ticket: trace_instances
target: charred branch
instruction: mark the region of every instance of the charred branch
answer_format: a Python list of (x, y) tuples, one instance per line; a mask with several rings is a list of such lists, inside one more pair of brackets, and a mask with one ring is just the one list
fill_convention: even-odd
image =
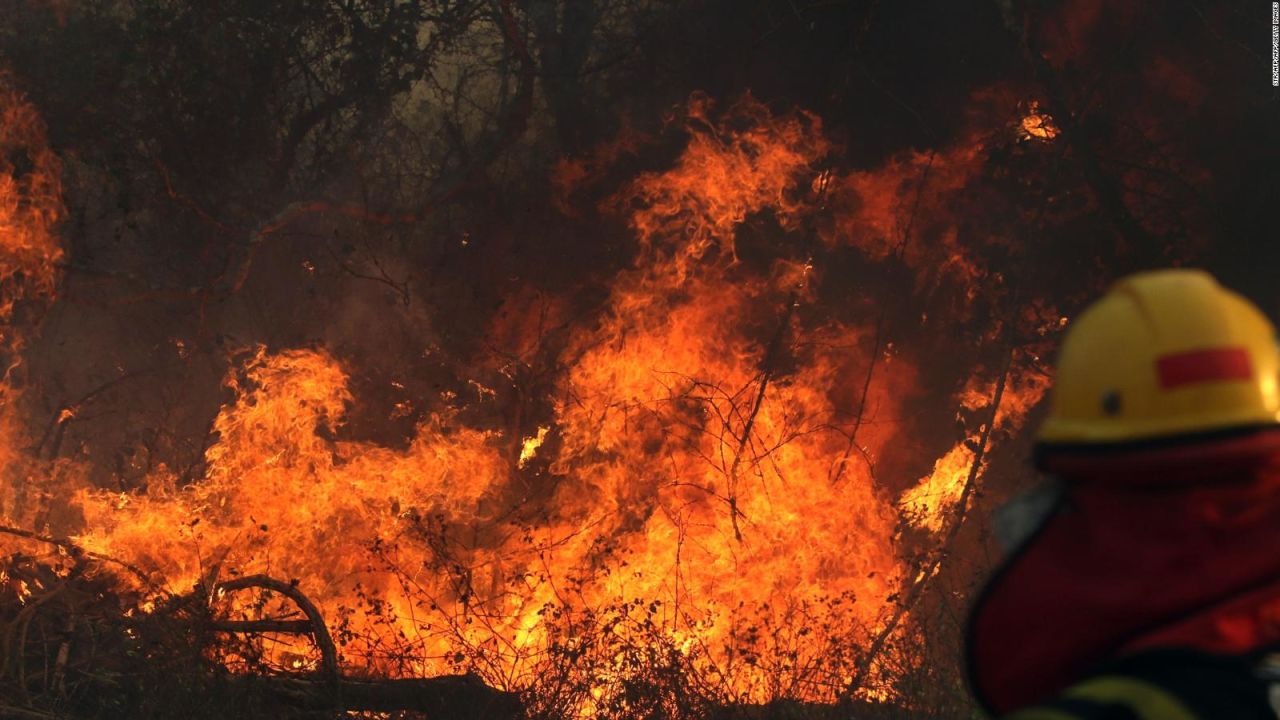
[[(321, 673), (335, 683), (338, 677), (337, 650), (321, 613), (314, 603), (301, 592), (295, 583), (288, 583), (263, 575), (252, 575), (217, 583), (214, 591), (229, 592), (252, 589), (263, 589), (286, 596), (296, 604), (307, 617), (305, 632), (310, 633), (321, 655)], [(244, 629), (239, 632), (265, 632), (262, 630)]]
[(263, 692), (277, 704), (296, 710), (364, 712), (421, 712), (432, 718), (447, 718), (461, 720), (513, 720), (521, 716), (522, 705), (517, 694), (493, 689), (471, 674), (417, 679), (366, 680), (340, 677), (335, 685), (326, 681), (279, 677), (244, 677), (231, 680), (232, 684), (243, 690)]
[(309, 620), (226, 620), (210, 622), (209, 627), (213, 631), (232, 633), (258, 633), (310, 634), (314, 633), (314, 624)]
[(128, 571), (148, 587), (155, 587), (150, 575), (137, 566), (129, 562), (91, 551), (86, 550), (69, 539), (52, 537), (19, 528), (0, 526), (0, 533), (48, 544), (53, 545), (66, 551), (73, 557), (83, 557), (118, 566)]
[(841, 696), (841, 703), (849, 702), (855, 692), (866, 686), (868, 675), (890, 639), (899, 628), (906, 617), (924, 596), (924, 592), (939, 571), (965, 524), (971, 499), (976, 492), (986, 455), (1013, 365), (1016, 350), (1011, 344), (1006, 351), (1006, 359), (993, 391), (987, 419), (972, 450), (973, 454), (961, 493), (949, 518), (946, 531), (936, 545), (917, 563), (911, 580), (899, 599), (894, 610), (884, 625), (873, 637), (856, 666), (856, 671)]
[(1024, 51), (1024, 55), (1045, 90), (1047, 99), (1045, 106), (1058, 122), (1064, 143), (1072, 148), (1093, 196), (1117, 232), (1138, 251), (1147, 254), (1154, 250), (1154, 239), (1134, 216), (1124, 199), (1121, 187), (1115, 178), (1104, 170), (1099, 158), (1099, 152), (1084, 120), (1084, 112), (1071, 104), (1063, 80), (1047, 59), (1035, 31), (1040, 17), (1033, 3), (1027, 3), (1027, 16), (1019, 32)]

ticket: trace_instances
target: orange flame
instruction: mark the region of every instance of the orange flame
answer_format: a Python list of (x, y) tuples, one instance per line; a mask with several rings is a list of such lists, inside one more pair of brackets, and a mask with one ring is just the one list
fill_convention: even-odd
[[(23, 433), (15, 406), (21, 396), (11, 380), (20, 363), (20, 352), (37, 310), (54, 295), (58, 263), (62, 257), (62, 246), (53, 229), (63, 215), (60, 164), (47, 144), (43, 125), (34, 107), (12, 87), (9, 78), (0, 72), (0, 370), (0, 467), (5, 469), (6, 481), (22, 482), (26, 460), (18, 452)], [(0, 498), (0, 515), (18, 515), (17, 498), (23, 497), (22, 489), (6, 487)]]
[[(977, 449), (983, 427), (978, 429), (936, 461), (932, 473), (922, 478), (899, 498), (899, 506), (912, 524), (936, 533), (941, 532), (964, 496), (964, 490), (977, 459)], [(995, 417), (995, 428), (1007, 430), (1020, 426), (1026, 415), (1044, 395), (1048, 388), (1048, 377), (1019, 371), (1012, 368)], [(983, 408), (993, 400), (994, 388), (986, 386), (979, 388), (971, 384), (961, 396), (961, 406), (972, 411)]]
[(1031, 101), (1027, 114), (1021, 120), (1020, 133), (1021, 139), (1051, 140), (1057, 137), (1060, 131), (1049, 114), (1040, 112), (1038, 101)]
[[(833, 147), (808, 113), (775, 114), (749, 97), (714, 119), (707, 97), (690, 101), (687, 146), (668, 171), (641, 175), (610, 204), (626, 208), (641, 249), (635, 267), (618, 274), (600, 316), (572, 327), (550, 421), (525, 438), (466, 426), (447, 413), (429, 416), (404, 450), (341, 439), (347, 407), (354, 402), (342, 362), (323, 349), (250, 350), (226, 378), (234, 398), (216, 416), (205, 476), (185, 487), (163, 466), (149, 477), (145, 495), (82, 490), (74, 498), (85, 520), (78, 542), (93, 551), (128, 560), (177, 593), (233, 576), (261, 573), (297, 580), (334, 626), (346, 672), (426, 676), (468, 667), (501, 687), (527, 687), (556, 652), (587, 652), (573, 628), (600, 621), (611, 636), (668, 646), (695, 675), (720, 687), (727, 700), (761, 701), (783, 696), (832, 701), (857, 672), (856, 656), (837, 649), (860, 646), (881, 627), (905, 578), (894, 536), (901, 512), (933, 531), (956, 503), (973, 454), (962, 442), (938, 461), (933, 473), (897, 500), (874, 478), (871, 464), (897, 437), (896, 418), (917, 373), (908, 359), (880, 346), (874, 327), (831, 320), (813, 328), (796, 317), (819, 283), (808, 242), (856, 244), (874, 258), (897, 252), (920, 172), (936, 163), (933, 192), (961, 186), (977, 165), (978, 145), (895, 158), (880, 169), (835, 177), (820, 168)], [(743, 268), (734, 237), (744, 223), (768, 212), (795, 251), (763, 270)], [(28, 228), (7, 252), (38, 260), (49, 293), (57, 245), (48, 233), (57, 212), (31, 213), (15, 200), (8, 224)], [(579, 709), (610, 701), (629, 665), (624, 653), (603, 652)], [(1020, 372), (1011, 377), (996, 427), (1016, 428), (1044, 388)], [(949, 260), (938, 269), (971, 284), (980, 271), (951, 233), (941, 233)], [(273, 650), (279, 668), (314, 668), (316, 652), (300, 639)], [(819, 232), (806, 227), (828, 186), (847, 209)], [(225, 614), (247, 617), (263, 611), (248, 597), (215, 594), (211, 601)], [(991, 381), (974, 379), (962, 400), (971, 410), (987, 403)], [(869, 360), (881, 363), (874, 385), (851, 380)], [(928, 266), (923, 249), (905, 248), (901, 254), (912, 267)], [(507, 322), (494, 335), (518, 334), (522, 323)], [(863, 407), (850, 431), (849, 407)], [(474, 380), (477, 397), (496, 393)], [(56, 199), (56, 183), (38, 188)]]

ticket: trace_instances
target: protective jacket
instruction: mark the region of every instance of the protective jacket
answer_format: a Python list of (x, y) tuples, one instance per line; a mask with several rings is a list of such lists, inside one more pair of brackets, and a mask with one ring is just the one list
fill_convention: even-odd
[[(1002, 713), (1041, 701), (1094, 674), (1110, 660), (1162, 648), (1191, 648), (1219, 656), (1248, 657), (1280, 644), (1280, 455), (1250, 456), (1245, 450), (1273, 440), (1253, 434), (1218, 442), (1212, 455), (1207, 447), (1194, 448), (1206, 456), (1197, 458), (1185, 447), (1144, 452), (1125, 459), (1113, 458), (1092, 476), (1076, 475), (1064, 482), (1056, 503), (1037, 532), (1015, 550), (985, 588), (971, 613), (968, 642), (969, 667), (975, 694), (991, 708)], [(1124, 473), (1124, 483), (1109, 473)]]
[(1051, 700), (1019, 710), (1007, 716), (1006, 720), (1276, 720), (1275, 696), (1280, 690), (1280, 668), (1273, 656), (1247, 657), (1216, 656), (1187, 649), (1170, 649), (1145, 652), (1121, 659), (1099, 669), (1096, 674), (1074, 685)]
[(1280, 360), (1273, 326), (1256, 308), (1200, 271), (1175, 270), (1141, 274), (1124, 280), (1074, 322), (1062, 347), (1050, 413), (1038, 436), (1037, 465), (1058, 480), (1055, 491), (1003, 565), (986, 586), (971, 612), (966, 645), (973, 692), (990, 712), (1019, 720), (1138, 718), (1148, 720), (1279, 718), (1280, 690), (1271, 653), (1280, 652)]

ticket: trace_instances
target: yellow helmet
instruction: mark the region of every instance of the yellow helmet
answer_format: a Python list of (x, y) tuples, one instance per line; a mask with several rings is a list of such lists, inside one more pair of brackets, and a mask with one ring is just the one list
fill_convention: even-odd
[(1255, 306), (1237, 294), (1221, 287), (1212, 276), (1202, 271), (1174, 269), (1140, 273), (1121, 280), (1103, 298), (1084, 311), (1069, 328), (1060, 352), (1050, 414), (1037, 435), (1042, 451), (1060, 446), (1123, 446), (1131, 443), (1280, 425), (1280, 400), (1277, 389), (1280, 356), (1273, 326)]

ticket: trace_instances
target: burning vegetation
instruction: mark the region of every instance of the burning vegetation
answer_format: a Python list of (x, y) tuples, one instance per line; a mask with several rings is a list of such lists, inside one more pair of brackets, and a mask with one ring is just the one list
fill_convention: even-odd
[[(1017, 489), (1025, 426), (1050, 385), (1044, 362), (1068, 313), (1119, 266), (1204, 256), (1212, 228), (1213, 170), (1194, 132), (1164, 140), (1157, 106), (1210, 93), (1181, 56), (1146, 56), (1141, 71), (1102, 84), (1127, 102), (1095, 121), (1068, 65), (1091, 67), (1080, 48), (1138, 34), (1144, 18), (1101, 19), (1092, 3), (1069, 3), (1045, 15), (998, 4), (976, 20), (995, 42), (946, 120), (924, 116), (883, 83), (865, 54), (894, 36), (874, 3), (761, 5), (715, 29), (725, 43), (767, 38), (767, 55), (832, 69), (826, 51), (849, 41), (817, 27), (825, 18), (858, 29), (841, 67), (870, 79), (785, 84), (766, 71), (751, 82), (690, 69), (701, 61), (668, 35), (725, 18), (729, 4), (503, 2), (174, 6), (164, 3), (16, 4), (0, 38), (12, 75), (0, 76), (0, 467), (0, 711), (26, 717), (337, 716), (677, 718), (957, 716), (968, 709), (954, 650), (968, 591), (987, 564), (987, 496)], [(918, 124), (904, 135), (859, 124), (866, 103)], [(71, 65), (99, 67), (80, 114), (71, 109)], [(136, 54), (99, 56), (87, 36)], [(623, 90), (653, 58), (655, 78)], [(123, 99), (95, 89), (115, 81)]]

